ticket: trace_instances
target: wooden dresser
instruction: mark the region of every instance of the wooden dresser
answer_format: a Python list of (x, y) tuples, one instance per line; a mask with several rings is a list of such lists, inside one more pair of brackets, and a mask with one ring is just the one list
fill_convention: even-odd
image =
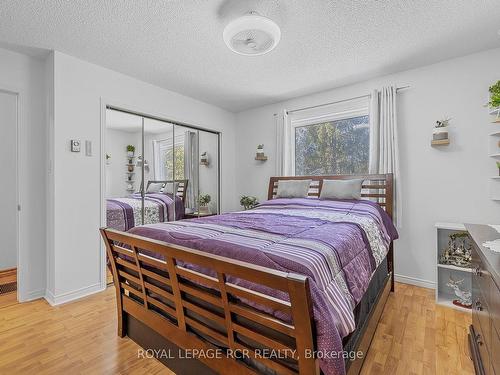
[(487, 225), (465, 224), (466, 228), (473, 241), (473, 249), (472, 260), (473, 264), (472, 281), (472, 322), (469, 333), (469, 343), (471, 356), (474, 363), (476, 375), (500, 375), (500, 253), (496, 253), (482, 246), (483, 242), (499, 239), (500, 235), (495, 229)]

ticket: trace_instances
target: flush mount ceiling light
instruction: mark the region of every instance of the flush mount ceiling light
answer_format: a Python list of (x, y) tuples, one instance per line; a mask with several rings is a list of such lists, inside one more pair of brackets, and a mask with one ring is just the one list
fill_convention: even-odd
[(265, 17), (258, 15), (254, 11), (230, 22), (225, 28), (223, 34), (223, 39), (229, 49), (238, 54), (250, 56), (254, 56), (266, 54), (275, 48), (280, 41), (281, 33), (279, 26), (273, 21)]

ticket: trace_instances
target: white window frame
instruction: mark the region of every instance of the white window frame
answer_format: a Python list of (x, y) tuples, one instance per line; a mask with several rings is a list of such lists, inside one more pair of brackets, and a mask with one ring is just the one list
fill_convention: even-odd
[[(181, 146), (185, 146), (185, 133), (181, 133), (183, 134), (175, 135), (174, 139), (170, 137), (164, 139), (156, 140), (151, 141), (158, 143), (158, 154), (154, 153), (153, 157), (155, 165), (153, 165), (153, 170), (158, 171), (160, 176), (156, 176), (156, 172), (154, 176), (156, 180), (166, 180), (165, 169), (164, 165), (160, 162), (162, 153), (175, 147)], [(153, 151), (156, 149), (153, 144)], [(157, 165), (161, 167), (157, 169)]]
[(299, 119), (291, 119), (289, 126), (289, 137), (288, 142), (291, 155), (290, 166), (291, 174), (295, 176), (296, 175), (295, 162), (295, 146), (296, 142), (295, 138), (296, 128), (301, 127), (315, 125), (322, 123), (336, 121), (351, 118), (365, 116), (370, 116), (369, 106), (338, 112), (331, 113)]

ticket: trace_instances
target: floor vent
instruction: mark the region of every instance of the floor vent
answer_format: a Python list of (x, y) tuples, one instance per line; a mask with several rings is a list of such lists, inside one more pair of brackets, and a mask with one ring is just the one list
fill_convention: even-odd
[(11, 293), (16, 291), (17, 289), (17, 282), (11, 282), (13, 283), (1, 284), (0, 287), (0, 295)]

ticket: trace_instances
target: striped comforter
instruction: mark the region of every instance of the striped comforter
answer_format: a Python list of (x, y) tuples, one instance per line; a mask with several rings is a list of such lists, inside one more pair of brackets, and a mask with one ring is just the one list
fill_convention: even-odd
[[(180, 245), (282, 271), (298, 273), (309, 277), (316, 329), (318, 349), (324, 358), (319, 361), (324, 374), (345, 374), (344, 363), (342, 356), (328, 354), (342, 351), (342, 339), (355, 329), (354, 309), (367, 289), (373, 273), (386, 256), (391, 241), (397, 238), (398, 234), (389, 217), (377, 204), (367, 201), (344, 200), (340, 201), (309, 199), (276, 199), (268, 201), (251, 210), (191, 220), (147, 225), (133, 228), (130, 233)], [(263, 292), (270, 293), (248, 282), (230, 276), (227, 281)], [(272, 295), (284, 299), (288, 298), (279, 291), (273, 291)], [(267, 311), (282, 319), (288, 319), (278, 311)]]
[[(107, 227), (123, 231), (126, 231), (142, 223), (142, 198), (140, 193), (134, 193), (127, 197), (107, 199), (107, 213)], [(174, 201), (171, 194), (155, 193), (146, 193), (144, 201), (144, 224), (148, 224), (168, 221), (172, 221), (174, 217)], [(177, 221), (184, 217), (184, 206), (182, 200), (176, 196), (176, 204), (175, 215)]]

